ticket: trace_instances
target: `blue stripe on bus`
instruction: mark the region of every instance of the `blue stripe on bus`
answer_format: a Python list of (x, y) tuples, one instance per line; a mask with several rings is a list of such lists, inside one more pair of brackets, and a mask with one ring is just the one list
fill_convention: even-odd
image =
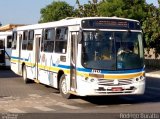
[[(141, 69), (137, 69), (125, 70), (114, 71), (104, 70), (97, 70), (98, 71), (100, 71), (100, 73), (105, 74), (120, 74), (124, 73), (122, 74), (127, 73), (132, 73), (143, 72), (144, 70), (144, 68), (139, 68)], [(77, 67), (77, 71), (89, 73), (94, 72), (94, 70), (94, 69), (80, 68)], [(62, 65), (57, 65), (53, 63), (52, 66), (65, 69), (70, 69), (71, 67), (72, 66)], [(12, 56), (11, 58), (15, 59), (19, 60), (18, 59), (27, 61), (30, 59), (27, 59), (15, 57)], [(96, 70), (95, 68), (95, 72)]]
[[(105, 74), (116, 74), (129, 73), (133, 73), (140, 72), (144, 71), (144, 68), (141, 68), (139, 69), (125, 70), (114, 71), (104, 70), (97, 70), (98, 71), (100, 71), (100, 73)], [(78, 68), (77, 69), (78, 71), (87, 72), (88, 73), (93, 72), (95, 71), (92, 69)], [(95, 70), (96, 71), (96, 68)]]
[(12, 55), (11, 59), (22, 60), (28, 61), (30, 60), (25, 58), (13, 57)]
[(21, 58), (17, 57), (11, 56), (12, 59), (17, 59), (17, 60)]
[(54, 65), (56, 64), (52, 65), (53, 66), (60, 68), (66, 69), (70, 69), (70, 66), (64, 65)]
[[(137, 69), (125, 70), (114, 71), (104, 70), (100, 70), (99, 69), (100, 73), (105, 74), (120, 74), (124, 73), (122, 74), (127, 73), (133, 73), (140, 72), (144, 71), (144, 68), (139, 68), (141, 69)], [(86, 72), (86, 73), (90, 73), (94, 71), (93, 69), (81, 68), (77, 68), (77, 71)], [(70, 69), (70, 66), (62, 65), (58, 65), (57, 67), (66, 69)], [(95, 71), (96, 71), (96, 70), (95, 69)]]

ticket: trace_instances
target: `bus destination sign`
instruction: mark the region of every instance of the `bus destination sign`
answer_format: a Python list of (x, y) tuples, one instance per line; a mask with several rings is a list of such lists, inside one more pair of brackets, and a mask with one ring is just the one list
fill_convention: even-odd
[(110, 19), (94, 19), (90, 20), (83, 20), (82, 23), (82, 27), (85, 28), (92, 28), (107, 29), (127, 29), (140, 30), (140, 26), (139, 22), (133, 21), (124, 20)]

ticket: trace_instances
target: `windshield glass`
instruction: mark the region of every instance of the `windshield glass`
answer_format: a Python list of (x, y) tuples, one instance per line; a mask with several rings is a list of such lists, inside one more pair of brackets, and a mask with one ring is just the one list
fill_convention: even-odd
[(143, 67), (143, 52), (142, 35), (140, 32), (122, 31), (85, 31), (83, 32), (82, 49), (82, 65), (87, 68), (100, 69), (116, 70), (129, 69), (134, 69)]

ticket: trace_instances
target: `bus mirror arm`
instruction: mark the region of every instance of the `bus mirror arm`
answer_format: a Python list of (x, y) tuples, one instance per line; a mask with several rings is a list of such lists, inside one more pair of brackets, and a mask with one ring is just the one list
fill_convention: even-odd
[(79, 44), (81, 42), (82, 38), (82, 31), (81, 29), (78, 33), (78, 38), (77, 39)]

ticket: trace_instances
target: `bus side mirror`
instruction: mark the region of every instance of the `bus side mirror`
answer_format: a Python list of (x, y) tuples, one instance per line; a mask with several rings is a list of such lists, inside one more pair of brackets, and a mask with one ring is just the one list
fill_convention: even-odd
[(144, 35), (143, 38), (143, 43), (145, 49), (147, 46), (147, 45)]
[(82, 31), (81, 29), (78, 33), (78, 37), (77, 40), (78, 38), (78, 43), (80, 43), (82, 39)]

